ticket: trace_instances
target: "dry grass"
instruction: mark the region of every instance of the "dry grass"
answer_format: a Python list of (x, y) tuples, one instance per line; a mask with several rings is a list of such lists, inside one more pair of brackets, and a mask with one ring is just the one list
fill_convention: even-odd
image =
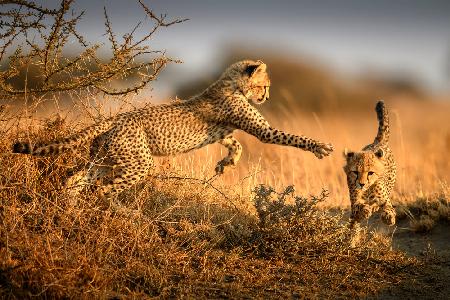
[[(131, 218), (108, 210), (101, 210), (97, 194), (86, 191), (77, 199), (70, 198), (61, 188), (69, 166), (82, 159), (82, 155), (65, 154), (57, 157), (37, 158), (10, 154), (10, 146), (17, 136), (29, 136), (34, 140), (51, 140), (76, 130), (77, 123), (44, 122), (41, 127), (30, 121), (31, 126), (20, 129), (3, 124), (0, 163), (0, 296), (6, 298), (25, 298), (36, 296), (44, 298), (81, 297), (87, 298), (144, 297), (232, 298), (255, 297), (274, 298), (363, 297), (403, 281), (418, 264), (415, 260), (391, 249), (390, 238), (373, 233), (363, 234), (358, 249), (350, 246), (351, 233), (341, 215), (331, 215), (317, 206), (325, 203), (340, 204), (336, 200), (340, 175), (340, 155), (318, 162), (308, 154), (290, 149), (260, 146), (251, 138), (241, 136), (248, 154), (237, 169), (231, 171), (225, 176), (207, 183), (202, 179), (209, 177), (220, 151), (210, 148), (182, 157), (168, 159), (140, 185), (121, 195), (123, 204), (142, 213)], [(298, 126), (305, 126), (305, 131), (317, 127), (316, 136), (334, 135), (300, 118)], [(292, 178), (297, 185), (297, 194), (292, 188), (280, 189)], [(257, 185), (258, 180), (276, 186), (277, 193), (266, 185)], [(319, 197), (294, 196), (295, 194), (308, 195), (311, 191)], [(328, 186), (330, 193), (321, 193), (323, 186)], [(284, 175), (294, 171), (292, 177)], [(8, 124), (16, 124), (13, 118)], [(321, 128), (330, 128), (324, 123)]]
[(447, 189), (441, 193), (425, 197), (418, 197), (416, 201), (403, 203), (399, 203), (397, 210), (399, 212), (398, 216), (400, 219), (408, 217), (410, 220), (410, 226), (413, 231), (418, 232), (427, 232), (434, 228), (439, 222), (450, 222), (450, 205), (449, 190)]

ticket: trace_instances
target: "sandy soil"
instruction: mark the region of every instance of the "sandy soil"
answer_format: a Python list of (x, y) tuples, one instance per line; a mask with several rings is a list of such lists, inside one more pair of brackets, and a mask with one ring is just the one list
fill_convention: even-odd
[(393, 247), (400, 250), (404, 251), (410, 255), (418, 257), (424, 262), (424, 267), (422, 271), (416, 274), (411, 274), (411, 278), (397, 286), (392, 287), (369, 299), (450, 299), (450, 224), (446, 223), (440, 223), (428, 233), (414, 233), (408, 227), (408, 221), (403, 219), (398, 225), (393, 235)]

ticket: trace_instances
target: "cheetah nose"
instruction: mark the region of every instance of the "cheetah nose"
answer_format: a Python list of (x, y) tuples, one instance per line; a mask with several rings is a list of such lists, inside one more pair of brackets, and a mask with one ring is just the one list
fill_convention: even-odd
[(361, 188), (364, 187), (365, 184), (363, 183), (359, 183), (359, 184)]

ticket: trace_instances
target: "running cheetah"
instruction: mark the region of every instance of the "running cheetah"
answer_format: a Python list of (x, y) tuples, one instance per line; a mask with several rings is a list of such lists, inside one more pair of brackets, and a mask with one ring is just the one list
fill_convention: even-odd
[(376, 106), (377, 117), (379, 124), (378, 133), (373, 143), (363, 148), (361, 152), (352, 152), (344, 149), (344, 154), (347, 163), (344, 169), (347, 176), (347, 181), (350, 195), (351, 205), (351, 228), (354, 224), (370, 217), (372, 213), (382, 209), (381, 218), (387, 225), (395, 225), (396, 213), (389, 197), (395, 184), (396, 176), (396, 164), (391, 150), (388, 145), (389, 133), (389, 120), (388, 113), (383, 101), (379, 101)]
[(314, 140), (308, 137), (290, 134), (273, 128), (249, 102), (250, 100), (259, 105), (269, 98), (270, 81), (266, 70), (267, 66), (261, 61), (244, 60), (233, 64), (223, 73), (219, 79), (200, 94), (184, 101), (150, 107), (121, 114), (89, 127), (74, 135), (59, 141), (43, 145), (18, 142), (13, 145), (13, 152), (35, 155), (55, 154), (68, 150), (74, 150), (81, 145), (90, 143), (90, 163), (82, 175), (82, 185), (91, 185), (102, 179), (101, 192), (105, 197), (109, 197), (129, 188), (145, 176), (153, 164), (152, 156), (166, 156), (190, 151), (217, 142), (228, 148), (228, 155), (216, 164), (215, 174), (222, 174), (226, 166), (235, 166), (241, 155), (242, 145), (231, 135), (237, 129), (245, 131), (265, 143), (291, 146), (310, 151), (320, 159), (330, 154), (333, 150), (332, 145)]

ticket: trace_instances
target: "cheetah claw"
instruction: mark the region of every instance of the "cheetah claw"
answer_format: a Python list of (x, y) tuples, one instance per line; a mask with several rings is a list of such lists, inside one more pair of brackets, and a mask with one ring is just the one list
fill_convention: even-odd
[(330, 143), (319, 143), (321, 142), (317, 143), (317, 147), (314, 151), (314, 155), (318, 158), (321, 159), (326, 156), (330, 155), (331, 151), (332, 153), (334, 149), (332, 144)]

